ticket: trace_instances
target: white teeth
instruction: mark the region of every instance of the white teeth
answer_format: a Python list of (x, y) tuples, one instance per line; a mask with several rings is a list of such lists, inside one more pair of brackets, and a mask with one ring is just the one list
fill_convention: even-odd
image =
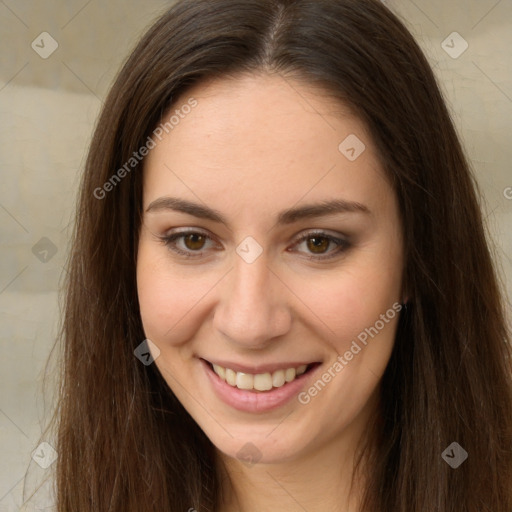
[(287, 368), (285, 372), (285, 378), (286, 382), (290, 382), (294, 380), (296, 376), (296, 372), (295, 368)]
[(240, 389), (248, 390), (253, 389), (254, 378), (253, 375), (245, 373), (240, 372), (236, 372), (236, 386)]
[(254, 374), (239, 372), (213, 364), (213, 370), (221, 379), (227, 382), (230, 386), (245, 390), (249, 390), (266, 391), (283, 386), (286, 383), (293, 381), (297, 377), (305, 373), (308, 365), (302, 365), (296, 368), (290, 368), (278, 370), (272, 373)]
[(299, 376), (305, 372), (307, 368), (307, 365), (300, 365), (296, 370), (296, 374)]
[(228, 384), (232, 386), (236, 387), (236, 372), (230, 369), (226, 369), (225, 372), (225, 379)]
[(285, 381), (285, 374), (284, 370), (278, 370), (272, 374), (272, 383), (274, 387), (280, 387), (284, 385)]
[(223, 367), (213, 364), (213, 368), (216, 374), (217, 373), (224, 381), (226, 377), (226, 371)]
[(266, 373), (264, 374), (259, 374), (255, 375), (253, 381), (253, 386), (255, 390), (262, 391), (266, 391), (272, 389), (273, 384), (272, 383), (272, 377), (270, 373)]

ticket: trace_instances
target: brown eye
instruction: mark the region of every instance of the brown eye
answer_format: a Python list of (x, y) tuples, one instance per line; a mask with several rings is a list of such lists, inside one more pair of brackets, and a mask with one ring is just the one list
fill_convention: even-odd
[(328, 238), (319, 236), (312, 236), (307, 239), (307, 247), (312, 253), (317, 254), (323, 254), (329, 247), (331, 242)]
[(198, 233), (193, 233), (183, 236), (183, 242), (187, 249), (194, 251), (200, 250), (204, 247), (206, 240), (205, 236)]
[(315, 260), (319, 261), (326, 260), (342, 255), (345, 251), (349, 249), (351, 245), (349, 241), (324, 232), (310, 232), (300, 238), (295, 245), (296, 248), (303, 248), (297, 252), (299, 252), (307, 255), (309, 260)]
[(172, 251), (180, 255), (188, 258), (199, 257), (203, 256), (203, 248), (206, 252), (208, 249), (208, 241), (210, 245), (213, 243), (213, 239), (209, 236), (203, 233), (196, 231), (186, 231), (163, 236), (158, 236), (157, 238)]

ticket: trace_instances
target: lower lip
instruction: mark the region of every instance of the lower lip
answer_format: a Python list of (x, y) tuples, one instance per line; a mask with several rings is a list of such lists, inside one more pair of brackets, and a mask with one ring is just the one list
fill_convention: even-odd
[(267, 412), (282, 406), (298, 395), (302, 388), (304, 388), (307, 381), (320, 365), (318, 365), (300, 376), (278, 388), (263, 392), (238, 389), (229, 385), (216, 374), (207, 362), (201, 359), (200, 361), (218, 397), (227, 404), (240, 411), (255, 413)]

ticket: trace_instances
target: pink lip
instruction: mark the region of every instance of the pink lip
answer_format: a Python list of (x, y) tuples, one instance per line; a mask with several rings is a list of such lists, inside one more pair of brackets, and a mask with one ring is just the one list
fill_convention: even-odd
[(281, 387), (263, 392), (243, 390), (233, 387), (228, 384), (219, 377), (205, 360), (200, 359), (200, 362), (216, 394), (221, 400), (235, 409), (245, 412), (258, 413), (270, 411), (279, 407), (290, 401), (294, 397), (304, 388), (307, 382), (316, 371), (318, 367), (313, 368), (305, 374), (303, 374), (291, 382), (285, 384)]
[(295, 362), (297, 361), (280, 363), (264, 364), (253, 366), (250, 367), (242, 364), (238, 364), (234, 362), (230, 362), (223, 360), (204, 359), (208, 362), (222, 367), (231, 369), (237, 372), (240, 372), (253, 374), (272, 373), (278, 370), (285, 370), (289, 368), (297, 368), (303, 365), (309, 365), (313, 364), (313, 361), (302, 362), (304, 361)]

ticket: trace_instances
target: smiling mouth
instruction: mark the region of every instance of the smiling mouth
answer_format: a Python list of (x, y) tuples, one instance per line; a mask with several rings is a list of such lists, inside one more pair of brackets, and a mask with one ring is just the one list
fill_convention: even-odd
[(238, 372), (232, 369), (215, 364), (203, 359), (218, 377), (231, 387), (249, 391), (262, 392), (269, 391), (283, 386), (297, 379), (310, 371), (321, 363), (304, 364), (294, 367), (284, 368), (271, 372), (267, 372), (255, 374), (243, 372)]

